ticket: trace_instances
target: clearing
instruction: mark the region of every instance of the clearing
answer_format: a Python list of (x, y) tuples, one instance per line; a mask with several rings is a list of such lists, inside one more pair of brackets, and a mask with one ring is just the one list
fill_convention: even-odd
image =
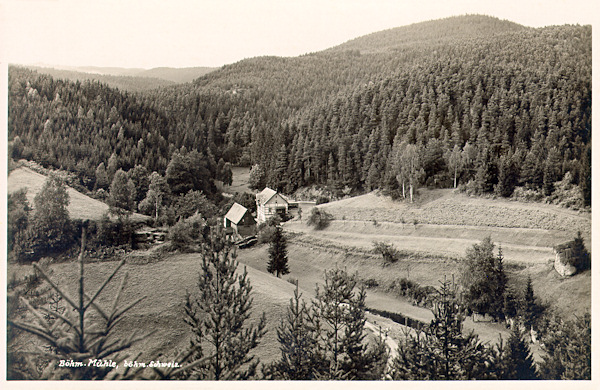
[[(69, 196), (70, 202), (67, 208), (71, 219), (92, 220), (100, 220), (109, 210), (109, 206), (101, 201), (92, 198), (79, 192), (72, 188), (67, 186), (67, 192)], [(47, 177), (26, 167), (20, 167), (10, 172), (7, 179), (7, 187), (8, 193), (12, 193), (22, 188), (26, 188), (29, 205), (33, 208), (35, 195), (42, 189)], [(131, 216), (132, 222), (140, 222), (148, 220), (151, 217), (136, 213)]]

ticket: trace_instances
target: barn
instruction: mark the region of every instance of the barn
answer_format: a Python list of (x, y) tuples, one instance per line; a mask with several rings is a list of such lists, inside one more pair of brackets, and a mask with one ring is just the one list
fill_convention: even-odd
[(253, 235), (256, 231), (256, 222), (247, 208), (237, 203), (234, 203), (224, 218), (224, 227), (227, 229), (231, 228), (233, 232), (242, 236)]
[(289, 202), (280, 194), (274, 190), (267, 187), (261, 192), (256, 195), (257, 213), (257, 222), (261, 223), (274, 216), (278, 215), (283, 218), (288, 214)]

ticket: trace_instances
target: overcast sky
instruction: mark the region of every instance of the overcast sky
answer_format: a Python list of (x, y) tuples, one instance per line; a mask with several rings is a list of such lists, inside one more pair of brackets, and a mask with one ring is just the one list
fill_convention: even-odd
[(3, 62), (23, 64), (42, 64), (83, 66), (87, 65), (149, 68), (161, 66), (179, 67), (198, 66), (218, 66), (261, 55), (294, 56), (325, 49), (361, 35), (423, 21), (465, 14), (486, 14), (533, 27), (562, 24), (591, 24), (600, 13), (597, 0), (513, 0), (506, 1), (468, 0), (258, 0), (249, 1), (235, 0), (142, 0), (0, 0), (0, 57)]

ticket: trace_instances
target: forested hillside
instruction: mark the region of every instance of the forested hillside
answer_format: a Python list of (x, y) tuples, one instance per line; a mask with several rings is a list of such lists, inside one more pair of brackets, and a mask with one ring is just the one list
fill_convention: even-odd
[(175, 82), (150, 76), (117, 75), (89, 73), (78, 71), (50, 68), (31, 66), (27, 66), (28, 69), (52, 76), (53, 78), (67, 80), (75, 82), (96, 81), (118, 89), (122, 91), (133, 92), (142, 92), (150, 89), (174, 85)]
[(462, 16), (385, 31), (351, 41), (327, 51), (293, 58), (261, 57), (241, 61), (207, 74), (191, 84), (162, 88), (136, 96), (118, 92), (98, 83), (70, 83), (11, 66), (9, 73), (9, 140), (14, 140), (13, 157), (31, 158), (44, 164), (75, 171), (88, 188), (93, 188), (96, 168), (102, 163), (127, 170), (139, 164), (163, 174), (175, 152), (198, 151), (212, 178), (217, 177), (217, 160), (242, 165), (260, 164), (269, 185), (288, 192), (306, 185), (316, 184), (354, 191), (382, 188), (397, 196), (407, 195), (419, 185), (446, 187), (469, 183), (466, 187), (470, 192), (510, 196), (517, 185), (547, 196), (558, 188), (579, 185), (587, 205), (590, 199), (591, 117), (591, 26), (565, 26), (530, 29), (490, 17)]

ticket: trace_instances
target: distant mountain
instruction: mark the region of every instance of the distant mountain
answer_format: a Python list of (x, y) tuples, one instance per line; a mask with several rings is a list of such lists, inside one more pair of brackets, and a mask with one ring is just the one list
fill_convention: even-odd
[(162, 79), (172, 81), (176, 83), (183, 83), (190, 82), (206, 74), (215, 70), (217, 68), (203, 67), (173, 68), (160, 67), (140, 72), (135, 76), (142, 77), (149, 77)]
[(171, 81), (175, 83), (181, 83), (190, 82), (216, 69), (208, 67), (191, 67), (181, 68), (161, 67), (149, 69), (135, 68), (101, 67), (88, 66), (84, 67), (68, 67), (56, 67), (59, 69), (71, 70), (79, 72), (90, 73), (94, 73), (102, 75), (125, 76), (155, 78)]
[[(106, 84), (111, 87), (130, 92), (141, 92), (153, 89), (175, 85), (176, 83), (172, 81), (154, 77), (145, 77), (126, 75), (105, 74), (96, 72), (92, 73), (81, 71), (70, 70), (33, 66), (27, 66), (27, 68), (41, 73), (49, 75), (56, 79), (61, 79), (71, 81), (90, 81), (94, 80)], [(91, 71), (93, 69), (89, 66), (87, 69)]]
[(485, 38), (489, 38), (495, 35), (526, 30), (530, 28), (508, 21), (493, 17), (480, 15), (465, 15), (418, 23), (406, 26), (394, 28), (374, 33), (353, 39), (343, 44), (333, 47), (328, 51), (340, 51), (357, 50), (364, 54), (384, 51), (425, 44), (446, 44), (452, 41)]
[(99, 67), (89, 66), (81, 67), (59, 66), (25, 66), (28, 68), (43, 73), (53, 76), (51, 77), (74, 81), (97, 80), (112, 87), (131, 92), (140, 92), (148, 90), (192, 81), (216, 69), (215, 68), (203, 67), (174, 68), (164, 67), (155, 68), (147, 70), (140, 68)]

